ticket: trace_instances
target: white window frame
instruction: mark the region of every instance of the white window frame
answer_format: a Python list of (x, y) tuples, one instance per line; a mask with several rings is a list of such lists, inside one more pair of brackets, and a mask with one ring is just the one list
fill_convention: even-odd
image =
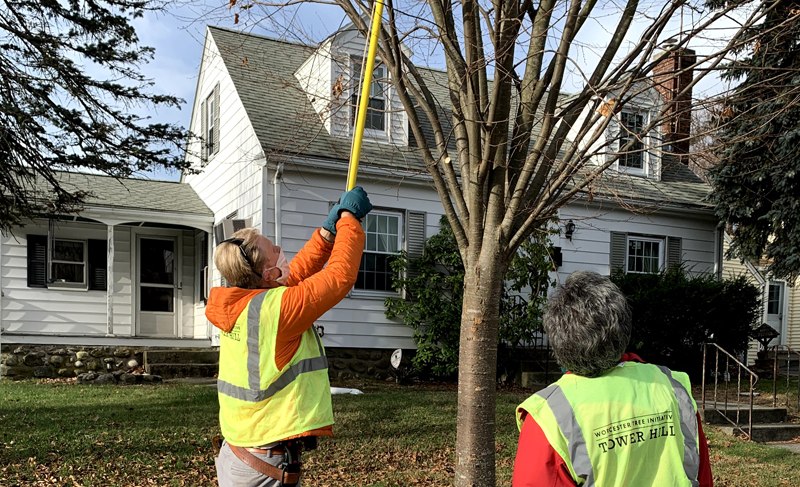
[(214, 138), (214, 131), (216, 128), (214, 124), (215, 119), (214, 114), (215, 109), (214, 104), (214, 91), (213, 89), (206, 99), (206, 112), (204, 115), (206, 118), (206, 132), (204, 135), (206, 138), (206, 148), (209, 159), (215, 155)]
[[(383, 215), (398, 218), (397, 252), (392, 252), (366, 251), (367, 239), (365, 238), (365, 247), (364, 254), (368, 253), (386, 255), (395, 255), (400, 251), (404, 249), (405, 229), (404, 212), (400, 210), (394, 211), (390, 209), (384, 210), (373, 210), (368, 215), (379, 216)], [(383, 299), (387, 297), (397, 296), (401, 295), (400, 291), (390, 289), (383, 291), (379, 290), (359, 289), (354, 286), (351, 292), (351, 297), (360, 297)], [(365, 235), (366, 237), (366, 216), (361, 227), (365, 229)]]
[[(384, 123), (384, 130), (370, 128), (365, 126), (365, 133), (374, 137), (383, 138), (388, 137), (390, 127), (388, 85), (385, 80), (387, 78), (386, 67), (381, 64), (373, 66), (373, 74), (372, 85), (370, 88), (370, 100), (375, 99), (381, 99), (384, 103), (384, 108), (382, 112)], [(353, 61), (351, 69), (353, 86), (349, 100), (351, 105), (349, 120), (350, 135), (352, 136), (356, 123), (357, 104), (354, 107), (354, 99), (357, 102), (361, 94), (359, 90), (363, 67), (361, 61)], [(372, 91), (376, 84), (381, 88), (377, 94), (373, 94)], [(382, 71), (379, 77), (375, 74), (378, 70)]]
[[(88, 290), (88, 240), (68, 238), (54, 238), (53, 243), (60, 241), (67, 242), (74, 242), (81, 243), (83, 248), (83, 283), (71, 282), (47, 282), (47, 289), (61, 289), (80, 290), (84, 291)], [(53, 264), (67, 264), (76, 265), (80, 263), (76, 262), (66, 261), (51, 258), (55, 249), (48, 249), (47, 261), (49, 277), (52, 279), (52, 268)]]
[(625, 267), (625, 272), (633, 274), (652, 274), (656, 272), (653, 272), (635, 271), (630, 269), (629, 261), (630, 257), (629, 251), (631, 241), (635, 241), (655, 243), (659, 243), (658, 262), (658, 267), (657, 272), (661, 272), (665, 267), (665, 249), (666, 239), (662, 238), (632, 235), (628, 235), (626, 242)]
[[(640, 152), (642, 159), (642, 168), (638, 168), (627, 166), (622, 164), (622, 159), (625, 154), (621, 154), (616, 163), (618, 171), (633, 175), (648, 176), (650, 172), (650, 167), (653, 161), (649, 150), (650, 136), (647, 134), (642, 136), (641, 142), (644, 150)], [(642, 116), (642, 128), (646, 127), (649, 122), (650, 111), (644, 110), (640, 110), (622, 109), (619, 114), (617, 123), (619, 132), (616, 140), (617, 148), (619, 152), (623, 147), (633, 136), (625, 127), (623, 123), (623, 114), (627, 115)], [(622, 142), (623, 136), (626, 140), (625, 144)]]

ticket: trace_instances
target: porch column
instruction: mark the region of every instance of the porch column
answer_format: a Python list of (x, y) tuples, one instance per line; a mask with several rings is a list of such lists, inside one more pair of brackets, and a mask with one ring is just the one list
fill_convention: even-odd
[(113, 316), (114, 262), (114, 225), (110, 223), (107, 227), (107, 336), (113, 336)]

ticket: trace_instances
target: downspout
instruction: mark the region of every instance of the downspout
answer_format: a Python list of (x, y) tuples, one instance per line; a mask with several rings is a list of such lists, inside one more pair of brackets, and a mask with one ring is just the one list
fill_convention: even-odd
[(720, 225), (718, 225), (715, 230), (714, 266), (714, 272), (717, 281), (721, 281), (723, 276), (723, 260), (724, 256), (723, 247), (723, 236), (724, 228)]
[(281, 199), (280, 190), (281, 192), (282, 175), (284, 167), (284, 163), (279, 163), (276, 167), (275, 175), (272, 182), (273, 186), (274, 206), (274, 233), (275, 237), (274, 244), (280, 247), (281, 246), (281, 210), (280, 205)]

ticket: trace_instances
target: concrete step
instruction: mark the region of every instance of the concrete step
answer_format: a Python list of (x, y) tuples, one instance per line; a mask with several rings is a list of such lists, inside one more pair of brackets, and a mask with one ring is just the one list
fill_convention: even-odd
[[(800, 437), (800, 424), (778, 423), (771, 423), (767, 424), (754, 424), (752, 439), (757, 442), (770, 442), (789, 441), (794, 439)], [(726, 434), (732, 435), (741, 432), (730, 424), (729, 426), (720, 426), (719, 429)], [(749, 432), (749, 428), (746, 423), (741, 426), (745, 433)]]
[[(753, 422), (757, 424), (772, 423), (779, 423), (787, 420), (787, 410), (784, 408), (772, 408), (754, 407), (753, 414)], [(701, 419), (707, 424), (720, 425), (727, 425), (731, 424), (725, 418), (726, 414), (730, 420), (737, 421), (737, 411), (734, 403), (733, 407), (729, 406), (727, 413), (710, 408), (700, 410)], [(742, 407), (739, 412), (739, 424), (745, 424), (749, 423), (749, 407)]]
[(204, 364), (190, 363), (188, 364), (174, 363), (168, 364), (145, 364), (145, 370), (147, 373), (160, 376), (165, 379), (172, 378), (181, 378), (192, 377), (199, 378), (203, 377), (208, 378), (212, 377), (218, 373), (219, 364)]
[(144, 364), (217, 364), (219, 360), (219, 352), (210, 350), (146, 350), (144, 353)]

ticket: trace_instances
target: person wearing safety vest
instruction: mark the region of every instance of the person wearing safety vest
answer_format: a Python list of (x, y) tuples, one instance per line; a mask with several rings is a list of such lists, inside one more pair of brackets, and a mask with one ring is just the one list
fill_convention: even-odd
[(576, 486), (597, 487), (713, 487), (707, 446), (687, 374), (644, 363), (636, 355), (623, 353), (628, 345), (632, 328), (631, 312), (625, 297), (614, 283), (597, 273), (577, 270), (549, 297), (544, 320), (544, 328), (557, 361), (568, 372), (555, 383), (531, 396), (517, 408), (517, 420), (520, 436), (513, 477), (513, 487), (572, 487)]
[(360, 222), (373, 208), (361, 186), (344, 193), (322, 226), (289, 263), (280, 248), (251, 228), (239, 230), (217, 246), (214, 260), (217, 268), (231, 287), (211, 289), (206, 310), (208, 320), (221, 330), (218, 383), (221, 430), (224, 442), (215, 439), (216, 466), (219, 486), (270, 487), (300, 485), (301, 450), (315, 448), (317, 437), (332, 436), (333, 417), (327, 358), (314, 322), (343, 299), (355, 284), (364, 247), (365, 236)]

